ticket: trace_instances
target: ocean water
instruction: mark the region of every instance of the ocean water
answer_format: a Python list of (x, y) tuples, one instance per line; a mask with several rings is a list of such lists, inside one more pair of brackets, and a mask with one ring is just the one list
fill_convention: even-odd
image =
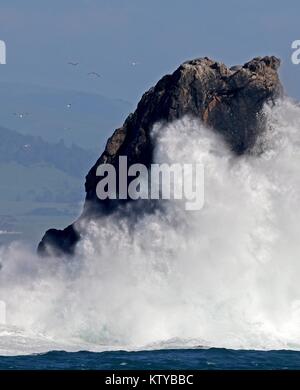
[(87, 352), (81, 352), (71, 353), (60, 351), (55, 351), (42, 354), (38, 354), (26, 356), (20, 356), (0, 357), (0, 370), (165, 370), (276, 370), (300, 370), (300, 352), (292, 351), (248, 351), (211, 348), (213, 349), (186, 349), (164, 350), (129, 352), (124, 351), (104, 352), (99, 353)]
[(16, 242), (0, 248), (0, 299), (6, 308), (5, 315), (0, 313), (0, 365), (43, 367), (86, 368), (118, 368), (122, 364), (127, 368), (188, 368), (254, 368), (256, 363), (258, 368), (297, 368), (300, 347), (300, 243), (299, 239), (300, 229), (300, 106), (285, 98), (273, 108), (265, 107), (269, 129), (257, 143), (257, 153), (238, 157), (232, 154), (221, 138), (193, 118), (186, 118), (167, 125), (156, 124), (152, 134), (156, 139), (155, 162), (202, 163), (205, 171), (204, 208), (195, 212), (186, 212), (185, 201), (168, 201), (154, 215), (142, 215), (136, 223), (128, 223), (128, 219), (109, 217), (84, 223), (86, 232), (73, 259), (40, 258), (22, 243)]

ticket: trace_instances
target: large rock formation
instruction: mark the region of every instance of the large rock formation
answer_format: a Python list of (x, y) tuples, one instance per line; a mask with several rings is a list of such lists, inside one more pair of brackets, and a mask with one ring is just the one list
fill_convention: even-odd
[[(117, 167), (119, 156), (123, 155), (127, 156), (129, 164), (136, 163), (151, 164), (152, 158), (153, 146), (150, 135), (151, 128), (158, 121), (164, 121), (169, 122), (188, 114), (202, 120), (205, 124), (223, 135), (229, 146), (237, 155), (251, 151), (258, 137), (264, 129), (264, 119), (261, 114), (263, 106), (266, 102), (275, 100), (282, 93), (282, 88), (277, 71), (281, 61), (274, 56), (261, 58), (255, 58), (243, 66), (236, 66), (231, 68), (207, 58), (197, 59), (183, 63), (172, 75), (166, 75), (152, 88), (144, 94), (134, 113), (129, 115), (122, 127), (116, 130), (107, 143), (105, 150), (87, 175), (85, 184), (86, 194), (86, 200), (83, 212), (80, 220), (114, 212), (119, 206), (121, 201), (115, 200), (100, 201), (96, 195), (96, 187), (99, 180), (96, 175), (96, 168), (103, 163), (111, 163)], [(48, 230), (39, 245), (38, 250), (40, 254), (72, 254), (80, 236), (73, 224), (61, 231), (53, 229)]]

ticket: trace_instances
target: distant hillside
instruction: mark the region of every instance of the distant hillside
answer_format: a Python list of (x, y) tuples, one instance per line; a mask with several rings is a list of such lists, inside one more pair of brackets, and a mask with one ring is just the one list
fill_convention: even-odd
[(48, 142), (39, 137), (20, 134), (16, 131), (0, 127), (0, 244), (7, 243), (15, 239), (24, 239), (33, 242), (40, 238), (40, 229), (46, 227), (50, 223), (60, 226), (75, 216), (79, 208), (78, 203), (84, 200), (84, 187), (82, 183), (90, 165), (96, 160), (96, 153), (90, 150), (86, 150), (74, 145), (69, 147), (62, 141), (55, 143)]
[(81, 178), (86, 174), (90, 164), (95, 160), (97, 155), (95, 151), (85, 150), (75, 145), (67, 147), (62, 140), (55, 144), (44, 141), (41, 137), (37, 137), (28, 135), (22, 135), (15, 131), (0, 127), (0, 163), (16, 163), (27, 167), (31, 167), (35, 165), (41, 165), (53, 167), (66, 173), (71, 176)]
[(41, 233), (49, 226), (61, 227), (76, 217), (81, 207), (79, 203), (84, 201), (84, 178), (90, 166), (95, 163), (97, 157), (114, 128), (118, 128), (131, 109), (130, 104), (124, 101), (105, 98), (101, 95), (47, 88), (23, 84), (0, 83), (0, 233), (0, 245), (16, 239), (22, 239), (36, 243), (41, 239)]
[(119, 127), (132, 108), (130, 103), (116, 99), (112, 99), (96, 94), (74, 91), (70, 91), (24, 84), (10, 83), (2, 83), (0, 85), (0, 120), (1, 126), (16, 129), (19, 133), (40, 136), (44, 139), (51, 142), (57, 142), (62, 138), (67, 145), (76, 144), (84, 148), (98, 148), (98, 151), (102, 149), (107, 137), (112, 133), (112, 129)]

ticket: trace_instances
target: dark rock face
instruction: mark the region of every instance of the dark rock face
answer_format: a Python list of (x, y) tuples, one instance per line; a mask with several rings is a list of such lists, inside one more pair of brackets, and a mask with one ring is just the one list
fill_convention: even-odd
[[(128, 164), (142, 163), (148, 166), (152, 161), (153, 146), (149, 135), (153, 125), (157, 122), (170, 122), (188, 115), (198, 118), (207, 125), (223, 135), (229, 146), (237, 155), (250, 152), (256, 142), (257, 138), (264, 130), (264, 121), (261, 112), (264, 104), (269, 101), (273, 101), (281, 95), (282, 88), (277, 71), (281, 61), (274, 56), (255, 58), (243, 66), (236, 66), (229, 69), (225, 65), (206, 58), (197, 59), (183, 63), (172, 75), (166, 75), (152, 88), (144, 94), (134, 113), (129, 115), (122, 127), (116, 130), (107, 143), (105, 150), (86, 177), (86, 200), (83, 212), (79, 220), (88, 219), (92, 217), (108, 214), (116, 210), (120, 206), (121, 201), (99, 200), (96, 195), (96, 187), (99, 180), (96, 175), (97, 166), (106, 162), (117, 166), (119, 156), (127, 156)], [(39, 245), (38, 252), (43, 255), (53, 253), (57, 255), (62, 254), (72, 254), (81, 235), (75, 231), (74, 224), (61, 231), (53, 229), (47, 231)]]

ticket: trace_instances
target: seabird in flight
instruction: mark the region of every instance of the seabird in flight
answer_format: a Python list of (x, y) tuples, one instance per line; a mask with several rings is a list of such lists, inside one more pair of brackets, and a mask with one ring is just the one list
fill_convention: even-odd
[(19, 113), (16, 112), (12, 114), (20, 118), (22, 118), (26, 115), (28, 115), (30, 114), (26, 112), (24, 113)]
[(99, 78), (102, 76), (98, 73), (96, 72), (89, 72), (88, 75), (91, 76), (95, 76)]

